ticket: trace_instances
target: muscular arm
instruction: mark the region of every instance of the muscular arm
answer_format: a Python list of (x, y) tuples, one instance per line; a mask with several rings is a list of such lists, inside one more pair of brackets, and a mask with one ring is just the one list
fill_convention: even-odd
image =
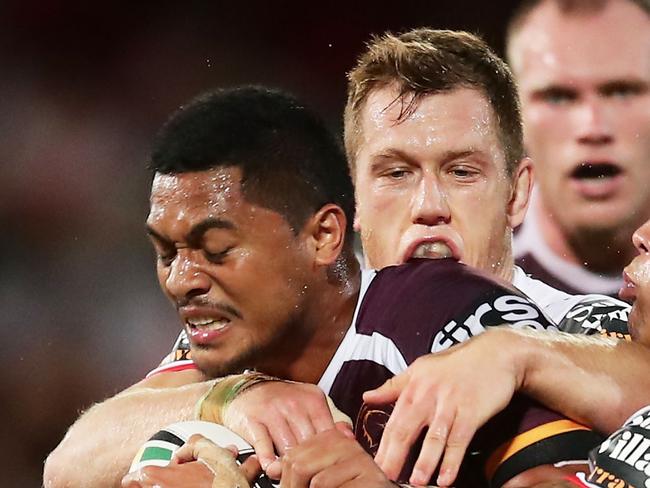
[(118, 487), (139, 447), (155, 432), (172, 422), (192, 419), (195, 402), (209, 389), (203, 376), (195, 370), (163, 373), (140, 382), (109, 399), (90, 408), (73, 424), (60, 444), (47, 458), (44, 471), (44, 486), (48, 488), (71, 487)]
[(529, 331), (518, 331), (504, 328), (490, 330), (485, 339), (493, 340), (512, 354), (514, 363), (524, 365), (520, 390), (548, 407), (597, 430), (608, 434), (619, 428), (631, 414), (649, 403), (650, 395), (650, 348), (631, 342), (601, 337), (566, 334), (548, 334)]

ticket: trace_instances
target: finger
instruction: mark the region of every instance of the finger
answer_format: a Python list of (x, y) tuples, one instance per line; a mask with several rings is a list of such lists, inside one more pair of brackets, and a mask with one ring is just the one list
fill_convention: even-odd
[(366, 476), (373, 472), (377, 472), (380, 470), (369, 457), (369, 455), (366, 463), (357, 456), (350, 456), (326, 467), (315, 474), (311, 480), (311, 486), (317, 486), (320, 488), (338, 488), (342, 486), (348, 486), (348, 484), (358, 478), (363, 481), (364, 488), (367, 488), (370, 484), (367, 479), (372, 479), (372, 476)]
[(309, 413), (313, 426), (316, 432), (322, 432), (333, 428), (335, 423), (332, 412), (324, 395), (322, 401), (310, 408)]
[(132, 473), (130, 473), (123, 477), (121, 484), (122, 488), (141, 488), (151, 486), (156, 477), (157, 473), (161, 468), (154, 466), (147, 466)]
[(441, 456), (445, 450), (450, 427), (453, 423), (454, 417), (444, 412), (438, 412), (436, 416), (428, 428), (423, 442), (421, 450), (410, 477), (410, 483), (417, 485), (427, 485), (439, 463)]
[(305, 412), (301, 410), (301, 411), (292, 412), (290, 416), (288, 416), (288, 424), (296, 440), (296, 443), (299, 444), (314, 436), (316, 432), (316, 430), (309, 415)]
[(225, 449), (231, 452), (233, 456), (233, 458), (237, 458), (237, 457), (239, 454), (239, 450), (237, 446), (233, 444), (229, 444), (229, 445), (224, 446), (224, 450)]
[(276, 459), (268, 465), (264, 470), (269, 478), (276, 480), (281, 478), (282, 472), (283, 472), (282, 463), (280, 459)]
[(385, 427), (375, 459), (378, 465), (391, 480), (396, 480), (402, 468), (412, 445), (419, 435), (426, 422), (426, 412), (432, 407), (422, 410), (403, 394), (398, 401)]
[(136, 471), (137, 472), (130, 473), (124, 476), (121, 481), (121, 488), (138, 488), (143, 486), (140, 480), (140, 470)]
[(287, 421), (284, 417), (278, 417), (271, 424), (267, 426), (268, 431), (271, 436), (274, 445), (280, 455), (282, 455), (289, 449), (297, 445), (296, 439)]
[(240, 468), (245, 478), (246, 478), (250, 485), (252, 485), (254, 480), (262, 473), (262, 469), (258, 459), (255, 455), (251, 455), (241, 464)]
[(254, 449), (261, 466), (270, 475), (267, 470), (269, 465), (277, 460), (272, 437), (266, 427), (262, 424), (256, 422), (249, 425), (249, 433), (252, 440), (251, 444)]
[(193, 434), (187, 441), (187, 442), (174, 452), (170, 464), (179, 464), (196, 460), (198, 458), (197, 445), (198, 441), (205, 438), (199, 434)]
[(455, 480), (466, 452), (468, 446), (478, 427), (469, 420), (460, 415), (455, 419), (448, 437), (446, 447), (437, 482), (441, 486), (450, 486)]
[(335, 428), (344, 434), (347, 438), (354, 439), (355, 439), (355, 435), (349, 423), (345, 422), (338, 422), (335, 424)]
[(405, 372), (391, 378), (379, 387), (373, 390), (366, 391), (363, 395), (364, 402), (371, 404), (381, 404), (395, 402), (409, 381), (409, 375)]
[(354, 450), (350, 451), (350, 447), (356, 448), (357, 451), (362, 449), (355, 441), (345, 438), (337, 429), (332, 429), (319, 434), (305, 443), (290, 450), (282, 459), (282, 480), (286, 486), (293, 488), (300, 488), (309, 486), (313, 476), (324, 469), (335, 464), (348, 457)]

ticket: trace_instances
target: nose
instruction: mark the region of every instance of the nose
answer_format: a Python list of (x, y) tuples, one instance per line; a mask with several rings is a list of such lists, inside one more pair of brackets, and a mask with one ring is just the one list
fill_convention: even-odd
[(200, 266), (196, 259), (195, 253), (199, 251), (188, 249), (180, 249), (170, 266), (169, 272), (164, 282), (167, 291), (179, 302), (193, 297), (205, 294), (210, 290), (210, 280), (206, 273), (202, 271)]
[(635, 231), (632, 238), (634, 245), (640, 254), (645, 254), (650, 252), (650, 220), (648, 220), (639, 228)]
[(576, 109), (578, 112), (577, 120), (578, 128), (578, 142), (582, 144), (593, 145), (603, 145), (613, 142), (613, 135), (607, 111), (606, 102), (596, 96), (585, 99)]
[(450, 209), (448, 204), (446, 195), (435, 178), (425, 176), (420, 181), (412, 198), (411, 205), (411, 219), (413, 223), (427, 226), (449, 223), (451, 218)]

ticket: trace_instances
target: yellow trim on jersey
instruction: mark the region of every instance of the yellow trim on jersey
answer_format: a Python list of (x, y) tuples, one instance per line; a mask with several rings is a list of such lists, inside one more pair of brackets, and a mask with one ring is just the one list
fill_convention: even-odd
[(582, 425), (566, 419), (546, 423), (525, 432), (511, 439), (499, 447), (488, 459), (485, 466), (486, 477), (491, 480), (497, 470), (505, 461), (525, 448), (541, 440), (560, 434), (572, 431), (581, 430), (591, 430)]

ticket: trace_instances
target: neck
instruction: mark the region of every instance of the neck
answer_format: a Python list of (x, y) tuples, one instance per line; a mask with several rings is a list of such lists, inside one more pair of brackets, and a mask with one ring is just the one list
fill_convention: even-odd
[(555, 216), (549, 212), (540, 199), (538, 207), (534, 209), (542, 237), (545, 243), (552, 252), (567, 262), (581, 266), (592, 272), (609, 275), (619, 274), (624, 267), (629, 263), (636, 254), (631, 241), (632, 230), (624, 229), (581, 229), (573, 231), (562, 227)]
[[(299, 326), (291, 329), (291, 340), (285, 341), (272, 353), (268, 364), (258, 366), (259, 370), (272, 375), (294, 381), (314, 384), (319, 381), (349, 328), (351, 324), (360, 293), (361, 275), (358, 263), (352, 256), (351, 261), (338, 268), (339, 271), (323, 270), (326, 276), (322, 281), (322, 286), (312, 292)], [(340, 268), (346, 268), (341, 273)]]

